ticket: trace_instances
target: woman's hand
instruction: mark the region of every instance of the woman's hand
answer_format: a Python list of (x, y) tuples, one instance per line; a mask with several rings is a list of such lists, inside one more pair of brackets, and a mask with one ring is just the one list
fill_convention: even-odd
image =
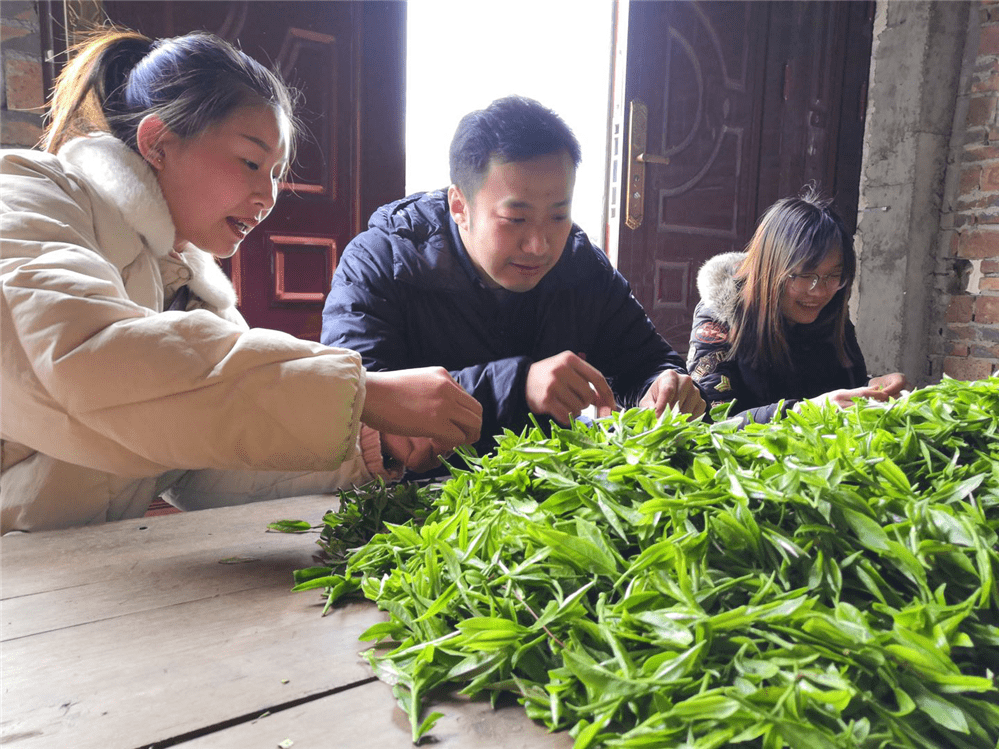
[(482, 406), (457, 383), (443, 367), (427, 367), (389, 372), (367, 372), (367, 393), (361, 416), (361, 421), (379, 432), (409, 437), (426, 437), (432, 439), (437, 453), (447, 453), (457, 446), (476, 442), (480, 436), (482, 421)]
[(873, 378), (872, 377), (867, 386), (876, 388), (884, 392), (893, 397), (898, 395), (904, 390), (911, 390), (911, 386), (904, 373), (896, 372)]
[(848, 408), (854, 405), (854, 398), (868, 399), (883, 402), (890, 397), (886, 391), (877, 387), (866, 386), (857, 388), (834, 390), (807, 400), (812, 403), (821, 406), (828, 401), (840, 408)]

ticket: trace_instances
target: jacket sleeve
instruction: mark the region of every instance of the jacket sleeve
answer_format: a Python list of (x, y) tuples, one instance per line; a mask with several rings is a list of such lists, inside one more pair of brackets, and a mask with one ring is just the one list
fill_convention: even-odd
[(494, 437), (507, 428), (518, 433), (529, 424), (529, 410), (526, 397), (526, 383), (528, 371), (533, 362), (527, 356), (516, 356), (497, 360), (452, 371), (451, 374), (459, 384), (483, 405), (482, 439), (475, 445), (480, 453), (491, 450), (495, 445)]
[(846, 350), (854, 363), (849, 372), (850, 387), (861, 387), (866, 385), (872, 377), (867, 369), (867, 365), (858, 341), (856, 334), (855, 327), (851, 321), (847, 320), (846, 323), (845, 334)]
[(379, 434), (367, 427), (362, 427), (361, 440), (362, 449), (333, 471), (285, 472), (265, 471), (240, 471), (208, 469), (184, 472), (179, 479), (171, 484), (165, 496), (172, 504), (183, 510), (196, 510), (284, 498), (334, 494), (344, 488), (362, 486), (377, 477), (390, 481), (398, 480), (402, 472), (388, 473), (382, 464)]
[[(732, 403), (735, 410), (729, 414), (746, 422), (762, 423), (771, 420), (779, 410), (785, 410), (797, 402), (793, 400), (770, 404), (756, 404), (740, 373), (737, 361), (728, 358), (731, 347), (729, 327), (703, 302), (699, 302), (694, 313), (687, 361), (688, 371), (701, 390), (710, 408), (722, 404)], [(741, 409), (739, 403), (752, 404), (749, 408)]]
[(657, 331), (645, 311), (632, 293), (630, 286), (620, 273), (608, 265), (603, 289), (591, 297), (602, 302), (596, 310), (592, 324), (594, 329), (600, 331), (593, 350), (588, 353), (588, 360), (608, 378), (620, 406), (635, 407), (658, 376), (669, 369), (687, 374), (682, 358)]
[[(378, 228), (369, 228), (347, 246), (338, 264), (324, 308), (322, 343), (352, 349), (361, 355), (364, 367), (372, 371), (393, 371), (425, 365), (414, 362), (406, 332), (407, 307), (405, 289), (393, 279), (391, 241), (388, 235)], [(465, 368), (449, 370), (453, 378), (483, 406), (482, 440), (475, 447), (487, 450), (493, 446), (493, 436), (508, 428), (518, 431), (527, 424), (526, 378), (531, 362), (525, 355), (480, 363)]]
[(247, 330), (208, 311), (160, 312), (145, 308), (128, 298), (122, 273), (101, 254), (94, 212), (113, 210), (56, 170), (18, 160), (4, 161), (0, 232), (0, 332), (2, 339), (3, 408), (0, 423), (2, 437), (64, 461), (124, 476), (153, 476), (170, 469), (331, 470), (355, 453), (364, 396), (364, 373), (358, 356), (273, 331)]

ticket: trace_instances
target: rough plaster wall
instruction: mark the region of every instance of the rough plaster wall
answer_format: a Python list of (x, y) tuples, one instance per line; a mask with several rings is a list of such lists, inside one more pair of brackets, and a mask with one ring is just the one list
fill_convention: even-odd
[(914, 384), (927, 384), (932, 377), (928, 359), (928, 330), (932, 288), (933, 257), (938, 235), (948, 151), (954, 120), (955, 104), (972, 2), (910, 2), (891, 0), (878, 3), (876, 11), (861, 183), (857, 239), (858, 275), (851, 309), (871, 374), (903, 370)]

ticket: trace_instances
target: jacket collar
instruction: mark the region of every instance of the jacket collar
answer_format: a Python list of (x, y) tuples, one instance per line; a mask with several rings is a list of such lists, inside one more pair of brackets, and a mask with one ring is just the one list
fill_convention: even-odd
[(111, 134), (96, 133), (71, 140), (59, 150), (59, 158), (81, 171), (88, 177), (88, 182), (106, 202), (117, 207), (128, 224), (143, 237), (155, 256), (162, 257), (168, 255), (174, 247), (176, 231), (167, 206), (153, 171), (140, 155)]
[[(168, 262), (175, 243), (176, 229), (154, 172), (141, 156), (116, 137), (105, 133), (95, 133), (88, 136), (73, 139), (60, 149), (59, 158), (84, 173), (93, 189), (108, 203), (119, 209), (125, 222), (142, 236), (153, 255), (163, 262)], [(209, 304), (220, 310), (236, 306), (237, 298), (231, 283), (211, 254), (188, 243), (182, 254), (183, 262), (190, 268), (192, 276), (188, 284), (192, 292)]]
[(700, 298), (704, 304), (710, 307), (721, 320), (727, 324), (731, 324), (738, 304), (740, 288), (734, 276), (746, 256), (745, 252), (727, 252), (712, 257), (701, 266), (697, 276), (697, 287)]
[(477, 271), (467, 250), (462, 240), (459, 228), (448, 211), (446, 218), (448, 230), (455, 253), (457, 259), (466, 276), (473, 285), (481, 289), (487, 288), (485, 283)]
[(368, 227), (385, 233), (392, 248), (392, 272), (394, 280), (424, 288), (451, 292), (468, 290), (476, 276), (461, 244), (455, 244), (456, 228), (452, 231), (453, 222), (449, 214), (445, 190), (415, 194), (381, 207), (372, 215)]

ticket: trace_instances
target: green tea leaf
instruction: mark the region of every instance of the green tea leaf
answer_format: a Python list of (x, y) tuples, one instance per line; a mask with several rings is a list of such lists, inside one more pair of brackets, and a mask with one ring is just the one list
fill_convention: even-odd
[(639, 749), (749, 747), (995, 749), (999, 736), (999, 379), (965, 382), (947, 379), (885, 404), (858, 403), (846, 409), (808, 403), (767, 424), (713, 423), (671, 411), (628, 410), (588, 425), (504, 432), (491, 454), (466, 457), (469, 466), (441, 484), (372, 485), (341, 494), (339, 508), (324, 517), (319, 542), (321, 562), (295, 574), (296, 589), (323, 589), (327, 611), (338, 598), (360, 591), (388, 614), (362, 636), (382, 645), (365, 653), (377, 677), (390, 684), (417, 740), (431, 732), (437, 714), (422, 717), (434, 700), (451, 690), (475, 698), (513, 692), (530, 718), (570, 734), (578, 746)]

